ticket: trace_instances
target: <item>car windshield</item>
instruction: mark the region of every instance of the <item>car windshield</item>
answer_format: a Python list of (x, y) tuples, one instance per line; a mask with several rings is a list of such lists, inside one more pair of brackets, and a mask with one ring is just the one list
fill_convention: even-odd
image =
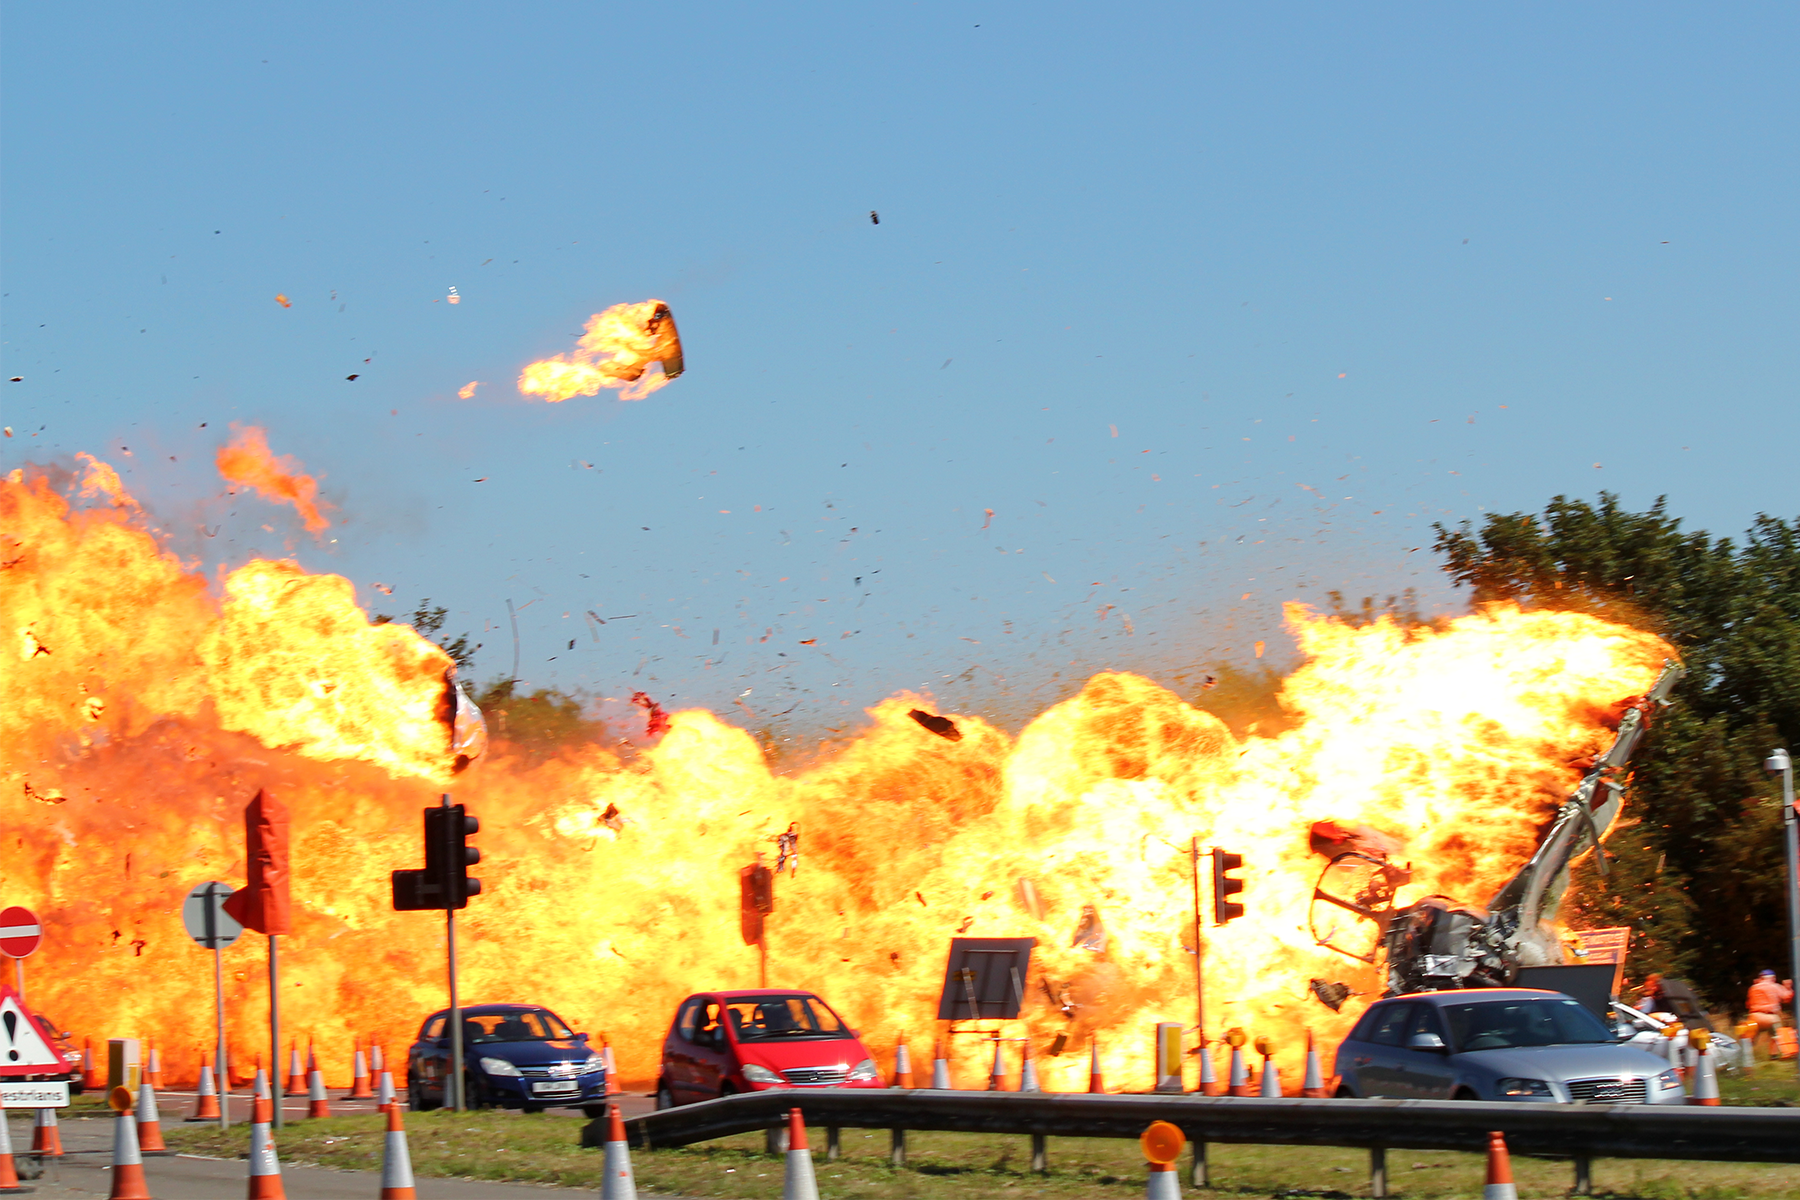
[(738, 1042), (807, 1039), (839, 1039), (851, 1036), (834, 1014), (815, 996), (796, 995), (779, 997), (763, 997), (752, 1000), (727, 1000), (725, 1007)]
[(1617, 1038), (1581, 1003), (1568, 999), (1530, 999), (1514, 1001), (1496, 1001), (1444, 1006), (1443, 1011), (1450, 1027), (1452, 1048), (1460, 1052), (1508, 1048), (1574, 1044), (1613, 1043)]
[(463, 1025), (465, 1042), (479, 1044), (570, 1039), (574, 1035), (555, 1015), (546, 1010), (537, 1009), (492, 1014), (465, 1014)]

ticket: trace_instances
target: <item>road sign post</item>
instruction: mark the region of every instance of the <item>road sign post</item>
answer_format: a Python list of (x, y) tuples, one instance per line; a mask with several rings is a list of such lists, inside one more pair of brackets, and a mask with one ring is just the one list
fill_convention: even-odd
[(220, 1129), (229, 1127), (229, 1094), (228, 1057), (223, 1000), (222, 971), (222, 950), (233, 943), (242, 934), (244, 927), (223, 910), (223, 901), (235, 890), (219, 881), (197, 885), (187, 896), (183, 905), (183, 922), (188, 933), (201, 947), (213, 950), (215, 985), (216, 1041), (215, 1063), (220, 1101)]
[(42, 928), (36, 917), (30, 910), (17, 906), (12, 906), (0, 911), (0, 951), (13, 959), (15, 968), (15, 989), (23, 1001), (25, 994), (24, 959), (37, 949), (42, 939)]

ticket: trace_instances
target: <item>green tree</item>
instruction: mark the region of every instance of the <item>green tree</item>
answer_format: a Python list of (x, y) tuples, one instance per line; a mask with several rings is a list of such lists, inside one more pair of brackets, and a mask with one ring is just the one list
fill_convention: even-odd
[(1637, 758), (1624, 826), (1608, 841), (1608, 873), (1590, 857), (1580, 868), (1566, 917), (1579, 924), (1629, 924), (1637, 931), (1627, 970), (1635, 977), (1652, 970), (1684, 972), (1714, 1001), (1740, 1005), (1745, 985), (1757, 969), (1783, 962), (1786, 924), (1778, 798), (1759, 764), (1771, 747), (1800, 739), (1800, 523), (1760, 515), (1741, 543), (1683, 530), (1660, 498), (1647, 513), (1625, 512), (1614, 495), (1602, 492), (1596, 504), (1557, 495), (1542, 513), (1489, 514), (1480, 529), (1435, 527), (1450, 576), (1471, 589), (1476, 603), (1509, 599), (1525, 606), (1591, 612), (1655, 631), (1676, 646), (1689, 672)]

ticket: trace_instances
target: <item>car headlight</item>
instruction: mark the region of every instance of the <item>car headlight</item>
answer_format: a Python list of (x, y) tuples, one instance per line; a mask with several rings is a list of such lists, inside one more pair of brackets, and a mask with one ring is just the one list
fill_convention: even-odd
[(1671, 1069), (1658, 1074), (1655, 1081), (1658, 1090), (1665, 1090), (1682, 1088), (1682, 1081), (1675, 1070)]
[(491, 1057), (481, 1057), (478, 1061), (482, 1070), (491, 1075), (517, 1077), (522, 1074), (517, 1066), (505, 1060)]
[(781, 1076), (769, 1069), (755, 1064), (745, 1064), (742, 1069), (743, 1076), (749, 1082), (761, 1084), (778, 1084), (784, 1082)]
[(878, 1071), (872, 1060), (864, 1059), (851, 1068), (847, 1076), (847, 1081), (854, 1082), (870, 1081), (878, 1078)]
[(605, 1067), (605, 1059), (603, 1055), (599, 1053), (592, 1053), (586, 1062), (583, 1067), (583, 1073), (589, 1073), (601, 1070)]
[(1508, 1098), (1539, 1097), (1550, 1098), (1552, 1094), (1549, 1084), (1545, 1080), (1521, 1078), (1501, 1078), (1496, 1085), (1496, 1091), (1501, 1097)]

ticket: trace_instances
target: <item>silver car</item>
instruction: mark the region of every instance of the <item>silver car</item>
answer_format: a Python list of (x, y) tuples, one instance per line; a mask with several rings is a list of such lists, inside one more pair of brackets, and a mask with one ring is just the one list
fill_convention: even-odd
[(1662, 1058), (1618, 1041), (1614, 1033), (1578, 1001), (1559, 992), (1511, 988), (1460, 990), (1402, 995), (1373, 1004), (1339, 1047), (1336, 1060), (1340, 1096), (1544, 1102), (1684, 1104), (1682, 1081)]

